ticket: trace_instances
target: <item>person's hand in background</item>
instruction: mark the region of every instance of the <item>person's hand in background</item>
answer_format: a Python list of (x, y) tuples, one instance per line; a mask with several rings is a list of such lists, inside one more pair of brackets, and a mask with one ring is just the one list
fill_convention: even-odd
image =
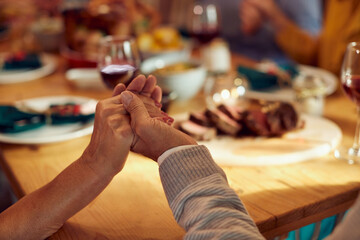
[(248, 35), (254, 35), (258, 30), (261, 26), (263, 22), (263, 18), (260, 10), (255, 6), (250, 3), (252, 1), (246, 0), (244, 0), (240, 2), (239, 9), (239, 15), (241, 22), (240, 28), (242, 32)]
[[(285, 24), (288, 24), (289, 20), (288, 18), (278, 6), (274, 0), (244, 0), (245, 7), (247, 8), (250, 13), (247, 14), (252, 16), (253, 20), (249, 18), (248, 16), (246, 21), (248, 22), (253, 21), (252, 27), (256, 27), (257, 21), (253, 15), (254, 15), (254, 13), (250, 14), (252, 12), (257, 12), (256, 14), (261, 16), (262, 21), (268, 21), (273, 24), (273, 25), (277, 31), (278, 30), (282, 28)], [(246, 17), (246, 13), (244, 13), (245, 15)]]
[(134, 141), (131, 146), (131, 150), (137, 153), (139, 153), (156, 161), (161, 154), (174, 147), (185, 145), (198, 145), (194, 139), (187, 135), (170, 126), (163, 121), (155, 117), (150, 116), (144, 104), (138, 96), (128, 90), (121, 93), (121, 100), (126, 110), (130, 115), (130, 123), (135, 135)]

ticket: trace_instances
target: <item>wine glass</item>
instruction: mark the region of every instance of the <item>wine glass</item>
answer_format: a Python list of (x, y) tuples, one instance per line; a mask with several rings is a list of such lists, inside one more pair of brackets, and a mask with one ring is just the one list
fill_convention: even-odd
[(343, 89), (345, 93), (357, 106), (357, 112), (358, 114), (354, 142), (351, 148), (340, 148), (335, 151), (335, 157), (339, 159), (346, 160), (350, 164), (360, 163), (360, 42), (352, 42), (348, 44), (343, 63), (341, 71), (341, 82)]
[(127, 86), (138, 74), (141, 61), (140, 54), (134, 38), (130, 37), (123, 37), (107, 36), (101, 40), (100, 45), (99, 55), (98, 62), (98, 68), (101, 74), (102, 79), (108, 88), (112, 89), (119, 83), (123, 83)]
[(219, 35), (220, 29), (220, 20), (219, 11), (216, 5), (211, 3), (210, 4), (206, 3), (195, 3), (191, 8), (189, 20), (188, 24), (190, 33), (193, 37), (197, 39), (200, 44), (207, 44), (211, 42), (215, 38)]
[(231, 71), (223, 74), (217, 74), (209, 76), (206, 83), (204, 87), (204, 91), (206, 103), (208, 109), (215, 109), (218, 105), (224, 104), (230, 106), (235, 106), (241, 108), (245, 108), (247, 104), (247, 101), (245, 97), (246, 91), (248, 90), (249, 86), (248, 80), (245, 76), (240, 74), (235, 71)]

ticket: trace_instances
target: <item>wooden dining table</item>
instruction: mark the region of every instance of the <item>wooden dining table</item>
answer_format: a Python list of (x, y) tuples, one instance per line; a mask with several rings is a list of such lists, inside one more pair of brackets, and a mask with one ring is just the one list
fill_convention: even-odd
[[(249, 213), (264, 236), (270, 239), (327, 217), (346, 211), (355, 201), (360, 189), (360, 164), (351, 165), (344, 161), (336, 160), (331, 153), (324, 156), (297, 163), (272, 166), (221, 166), (227, 175), (229, 183), (243, 201)], [(125, 167), (112, 181), (101, 194), (86, 207), (68, 220), (60, 230), (50, 237), (50, 239), (181, 239), (186, 232), (178, 226), (169, 207), (161, 185), (157, 163), (141, 155), (130, 153)], [(49, 182), (67, 166), (80, 157), (90, 140), (90, 135), (61, 142), (44, 144), (0, 144), (0, 163), (10, 182), (18, 199)], [(54, 73), (40, 79), (21, 83), (0, 85), (0, 104), (12, 104), (16, 101), (35, 97), (65, 95), (83, 96), (102, 100), (112, 95), (110, 90), (79, 89), (72, 85), (65, 77), (66, 65), (64, 60), (58, 57), (58, 67)], [(345, 97), (340, 89), (326, 98), (323, 117), (332, 121), (341, 128), (343, 135), (341, 145), (352, 145), (357, 116), (355, 104)], [(184, 102), (172, 102), (169, 111), (170, 115), (204, 108), (205, 102), (202, 93), (192, 99)], [(233, 65), (251, 65), (252, 61), (233, 55)]]

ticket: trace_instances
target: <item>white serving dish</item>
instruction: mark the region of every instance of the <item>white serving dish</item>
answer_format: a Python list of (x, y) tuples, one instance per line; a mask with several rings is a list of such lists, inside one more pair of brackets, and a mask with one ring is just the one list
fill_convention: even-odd
[(164, 55), (150, 58), (144, 61), (141, 66), (141, 72), (146, 75), (153, 74), (154, 71), (160, 68), (173, 64), (181, 62), (185, 62), (190, 63), (196, 65), (196, 67), (191, 69), (186, 70), (178, 73), (170, 73), (165, 75), (159, 74), (154, 74), (158, 80), (158, 85), (165, 90), (171, 92), (175, 92), (177, 96), (177, 100), (187, 100), (193, 97), (200, 91), (204, 84), (207, 72), (205, 68), (202, 63), (197, 60), (188, 58), (187, 56), (181, 55)]

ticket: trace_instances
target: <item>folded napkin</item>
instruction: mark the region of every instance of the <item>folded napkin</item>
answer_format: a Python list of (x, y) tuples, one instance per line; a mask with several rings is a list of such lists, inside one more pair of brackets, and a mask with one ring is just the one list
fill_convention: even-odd
[(267, 69), (262, 69), (262, 70), (254, 68), (250, 68), (243, 66), (238, 66), (237, 71), (241, 74), (247, 77), (249, 83), (252, 90), (264, 90), (270, 88), (278, 87), (282, 85), (290, 85), (293, 78), (298, 74), (298, 69), (297, 71), (296, 65), (290, 64), (277, 65), (277, 68), (282, 70), (280, 71), (274, 71)]
[(81, 112), (81, 108), (82, 106), (77, 104), (71, 103), (66, 103), (68, 104), (56, 105), (51, 105), (49, 110), (50, 114), (50, 123), (54, 125), (57, 125), (70, 123), (74, 123), (78, 122), (85, 123), (93, 119), (95, 115), (95, 113), (86, 114), (82, 114)]
[(38, 128), (45, 125), (46, 121), (46, 118), (44, 114), (33, 114), (20, 111), (16, 108), (12, 106), (0, 106), (0, 132), (9, 133), (15, 133)]
[(95, 115), (93, 112), (88, 114), (82, 114), (80, 110), (81, 106), (73, 103), (66, 103), (68, 104), (55, 105), (51, 105), (47, 111), (43, 113), (34, 113), (22, 111), (17, 108), (13, 106), (0, 106), (0, 132), (7, 133), (16, 133), (35, 129), (43, 126), (47, 124), (53, 125), (57, 125), (75, 123), (85, 123), (93, 119)]
[(40, 68), (42, 65), (40, 58), (38, 54), (32, 53), (19, 52), (9, 57), (4, 61), (3, 70), (10, 70), (29, 69), (33, 69)]

